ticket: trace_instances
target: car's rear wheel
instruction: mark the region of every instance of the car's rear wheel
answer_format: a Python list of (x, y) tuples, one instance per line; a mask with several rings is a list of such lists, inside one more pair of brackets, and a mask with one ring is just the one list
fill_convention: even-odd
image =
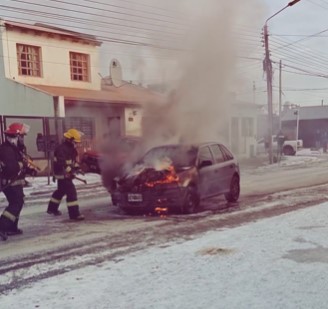
[(229, 192), (225, 194), (225, 199), (229, 202), (237, 202), (239, 198), (240, 192), (240, 180), (238, 175), (234, 175), (232, 178), (230, 185), (230, 190)]
[(195, 212), (199, 204), (199, 198), (197, 194), (196, 188), (192, 186), (189, 186), (186, 191), (184, 200), (182, 208), (182, 213), (187, 214), (191, 214)]
[(283, 154), (289, 156), (295, 155), (295, 151), (294, 151), (293, 147), (289, 146), (284, 146), (283, 149)]

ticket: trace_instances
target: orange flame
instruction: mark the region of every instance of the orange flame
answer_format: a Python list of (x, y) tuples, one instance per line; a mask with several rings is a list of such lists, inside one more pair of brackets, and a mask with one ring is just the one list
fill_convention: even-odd
[(163, 207), (157, 207), (156, 206), (155, 211), (161, 218), (165, 218), (167, 217), (168, 209), (169, 208)]
[(149, 182), (147, 182), (144, 184), (148, 187), (153, 187), (159, 184), (165, 184), (177, 182), (179, 181), (179, 178), (177, 174), (173, 165), (171, 165), (165, 169), (167, 172), (167, 173), (163, 179)]

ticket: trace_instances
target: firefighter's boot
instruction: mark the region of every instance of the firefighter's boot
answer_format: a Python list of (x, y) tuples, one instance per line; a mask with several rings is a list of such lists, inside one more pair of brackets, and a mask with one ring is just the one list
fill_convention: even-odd
[(70, 220), (77, 221), (83, 221), (85, 219), (84, 215), (80, 214), (79, 214), (75, 217), (71, 217)]
[(58, 216), (62, 215), (62, 212), (58, 210), (52, 210), (49, 209), (48, 208), (47, 213), (51, 215)]

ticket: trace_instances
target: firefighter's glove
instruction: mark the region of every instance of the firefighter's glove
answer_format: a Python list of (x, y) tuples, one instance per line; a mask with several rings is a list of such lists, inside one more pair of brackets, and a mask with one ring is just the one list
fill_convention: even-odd
[(66, 174), (67, 173), (71, 173), (72, 171), (72, 167), (71, 166), (67, 166), (65, 169)]

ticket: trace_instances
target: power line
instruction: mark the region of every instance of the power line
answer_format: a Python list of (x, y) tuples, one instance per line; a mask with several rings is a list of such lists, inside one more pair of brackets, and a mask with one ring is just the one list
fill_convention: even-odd
[[(20, 0), (10, 0), (8, 1), (15, 2), (16, 2), (39, 7), (43, 7), (47, 9), (51, 8), (49, 9), (63, 10), (66, 12), (85, 14), (89, 16), (99, 17), (104, 18), (108, 18), (108, 16), (106, 16), (99, 14), (88, 12), (78, 11), (73, 9), (57, 7), (48, 5), (42, 4), (31, 3), (26, 1)], [(132, 21), (128, 19), (120, 18), (111, 16), (110, 18), (113, 19), (120, 21), (131, 23), (138, 23), (143, 25), (152, 26), (158, 26), (153, 23), (149, 23), (138, 21)], [(151, 29), (160, 32), (169, 33), (171, 33), (166, 31), (155, 29)], [(175, 28), (167, 26), (166, 26), (166, 28), (170, 28), (172, 30), (182, 30), (180, 29)], [(148, 30), (150, 29), (145, 29), (140, 27), (136, 27), (139, 29), (144, 30)], [(131, 26), (121, 25), (119, 26), (124, 26), (129, 27)]]
[[(99, 2), (101, 1), (87, 0), (83, 0), (83, 1), (91, 3), (99, 4), (105, 6), (118, 8), (126, 10), (135, 11), (148, 14), (164, 17), (170, 18), (172, 19), (176, 19), (176, 16), (172, 16), (158, 13), (156, 12), (150, 11), (146, 11), (134, 8), (132, 9), (133, 8), (124, 7), (107, 3)], [(135, 4), (137, 4), (136, 2)], [(176, 11), (175, 13), (177, 13)]]
[[(164, 8), (156, 6), (149, 5), (144, 3), (140, 3), (139, 1), (137, 2), (126, 0), (118, 0), (121, 2), (131, 3), (132, 4), (146, 7), (153, 8), (153, 9), (165, 11), (172, 12), (176, 13), (176, 11), (171, 10)], [(181, 14), (183, 14), (182, 11)]]
[[(139, 15), (129, 13), (118, 11), (101, 8), (98, 8), (94, 6), (89, 6), (81, 4), (75, 4), (70, 2), (59, 0), (47, 0), (49, 1), (57, 3), (66, 4), (68, 5), (81, 7), (85, 8), (90, 9), (107, 12), (120, 15), (134, 17), (150, 20), (163, 22), (166, 23), (170, 23), (175, 25), (186, 26), (185, 24), (180, 23), (167, 20), (160, 19), (156, 18)], [(26, 2), (24, 1), (16, 0), (12, 0), (10, 1), (19, 2)]]
[[(78, 24), (91, 25), (99, 28), (103, 30), (93, 30), (99, 33), (104, 33), (112, 35), (118, 35), (131, 37), (145, 39), (150, 40), (155, 40), (157, 39), (155, 38), (150, 37), (152, 36), (141, 36), (139, 35), (126, 33), (109, 31), (108, 30), (104, 30), (104, 27), (100, 26), (99, 25), (81, 20)], [(70, 22), (72, 22), (76, 19), (71, 19), (71, 18), (67, 16), (60, 17), (60, 16), (56, 19)], [(73, 25), (69, 27), (72, 28), (82, 30), (86, 30), (91, 31), (90, 27), (86, 28), (87, 27), (75, 26)], [(47, 15), (47, 13), (43, 16), (43, 12), (42, 14), (35, 14), (31, 11), (30, 10), (30, 15), (43, 17), (49, 18), (52, 16)], [(31, 22), (35, 22), (35, 19), (20, 17), (19, 20), (29, 21)], [(172, 40), (177, 40), (177, 38), (172, 39), (174, 38), (168, 39), (170, 38), (162, 38), (157, 40), (158, 40), (172, 42)], [(50, 25), (60, 26), (63, 27), (63, 24), (61, 24), (50, 22), (46, 22)], [(10, 19), (13, 19), (12, 16), (2, 14), (2, 17)], [(11, 13), (11, 10), (7, 10), (10, 11)]]

